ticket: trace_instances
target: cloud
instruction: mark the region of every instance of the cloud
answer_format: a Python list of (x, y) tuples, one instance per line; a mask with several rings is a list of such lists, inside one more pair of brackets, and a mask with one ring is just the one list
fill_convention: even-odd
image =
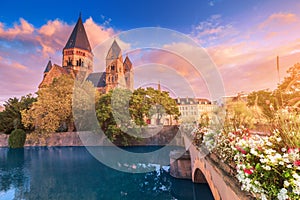
[(265, 28), (269, 26), (274, 26), (274, 25), (278, 26), (285, 25), (299, 21), (298, 20), (298, 18), (295, 14), (291, 13), (275, 13), (271, 15), (270, 15), (267, 19), (258, 25), (259, 29), (261, 29)]
[[(280, 56), (280, 77), (286, 76), (286, 70), (295, 63), (299, 62), (300, 42), (299, 36), (300, 28), (297, 24), (300, 22), (298, 15), (291, 13), (273, 13), (263, 20), (253, 24), (249, 23), (246, 27), (240, 24), (222, 20), (221, 15), (215, 15), (204, 21), (199, 23), (198, 27), (194, 27), (193, 31), (190, 35), (197, 41), (205, 45), (209, 54), (218, 67), (224, 81), (226, 92), (229, 96), (242, 91), (248, 92), (255, 90), (268, 88), (273, 89), (277, 87), (278, 81), (278, 77), (276, 69), (276, 55)], [(227, 34), (224, 35), (224, 31), (227, 30)]]
[(112, 28), (105, 28), (105, 26), (102, 26), (97, 24), (93, 21), (92, 16), (85, 21), (84, 25), (86, 29), (87, 34), (92, 47), (93, 48), (100, 44), (107, 39), (116, 33), (115, 32)]
[(28, 23), (25, 19), (21, 18), (20, 19), (20, 23), (15, 23), (13, 27), (8, 29), (5, 29), (5, 27), (3, 23), (0, 23), (0, 38), (5, 38), (14, 39), (16, 36), (21, 35), (28, 35), (33, 33), (34, 32), (34, 28), (32, 24)]
[(201, 44), (205, 46), (215, 43), (217, 43), (221, 40), (228, 40), (231, 38), (236, 36), (239, 32), (231, 23), (224, 23), (224, 22), (221, 15), (216, 14), (211, 16), (206, 20), (201, 22), (197, 25), (193, 27), (193, 30), (190, 35), (194, 38)]
[[(4, 23), (0, 22), (0, 84), (1, 98), (7, 98), (15, 96), (21, 96), (31, 92), (37, 91), (37, 87), (42, 79), (44, 69), (48, 61), (48, 58), (51, 57), (53, 63), (61, 64), (62, 50), (68, 39), (75, 24), (68, 24), (63, 21), (57, 19), (48, 21), (48, 22), (40, 27), (35, 27), (23, 18), (20, 18), (18, 22), (11, 27), (7, 27)], [(88, 18), (84, 24), (92, 47), (93, 47), (105, 40), (116, 32), (114, 30), (95, 23), (92, 18)]]

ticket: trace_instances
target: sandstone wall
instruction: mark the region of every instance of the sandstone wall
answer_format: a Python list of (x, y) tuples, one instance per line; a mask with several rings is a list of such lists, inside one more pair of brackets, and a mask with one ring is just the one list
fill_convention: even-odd
[[(45, 137), (39, 137), (28, 134), (26, 139), (25, 146), (98, 146), (105, 145), (103, 146), (116, 145), (124, 145), (123, 141), (115, 141), (113, 145), (107, 138), (103, 137), (99, 134), (88, 132), (63, 132), (61, 133), (52, 133)], [(176, 146), (183, 146), (183, 140), (177, 126), (165, 126), (163, 127), (151, 127), (146, 130), (144, 130), (140, 136), (141, 138), (137, 140), (130, 139), (127, 144), (131, 146), (158, 145), (164, 145), (168, 144)], [(8, 147), (8, 135), (0, 134), (0, 147)]]

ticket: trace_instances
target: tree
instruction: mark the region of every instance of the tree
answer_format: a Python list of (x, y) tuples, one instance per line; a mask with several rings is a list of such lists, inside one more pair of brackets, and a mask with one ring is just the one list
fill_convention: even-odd
[(175, 100), (170, 97), (168, 92), (164, 91), (156, 90), (152, 88), (147, 88), (146, 91), (147, 95), (150, 96), (150, 103), (152, 107), (151, 108), (150, 113), (151, 115), (156, 114), (157, 116), (157, 124), (160, 124), (160, 121), (162, 117), (164, 114), (172, 116), (177, 120), (180, 115), (180, 113)]
[(280, 105), (280, 102), (278, 98), (279, 94), (266, 90), (258, 90), (260, 91), (255, 91), (249, 94), (247, 98), (247, 105), (253, 107), (259, 107), (261, 108), (264, 115), (269, 119), (273, 119), (274, 117), (275, 112), (274, 111), (278, 109)]
[(167, 92), (163, 92), (150, 88), (145, 89), (141, 88), (137, 89), (132, 93), (128, 90), (117, 88), (108, 93), (101, 96), (96, 104), (96, 114), (101, 128), (105, 133), (112, 141), (121, 136), (125, 138), (125, 133), (128, 131), (138, 133), (142, 127), (146, 125), (145, 120), (146, 117), (150, 117), (154, 114), (158, 116), (159, 121), (163, 115), (163, 114), (172, 115), (176, 120), (180, 114), (175, 101), (171, 98)]
[(13, 131), (12, 132), (9, 137), (8, 143), (10, 148), (23, 148), (26, 140), (26, 134), (24, 130), (20, 129), (16, 129)]
[(74, 127), (73, 128), (72, 107), (72, 95), (74, 83), (74, 80), (71, 76), (64, 75), (54, 80), (51, 84), (43, 88), (40, 88), (38, 92), (37, 91), (38, 96), (37, 101), (33, 105), (30, 110), (26, 110), (22, 112), (22, 121), (26, 127), (34, 126), (38, 132), (43, 133), (53, 132), (59, 130), (57, 129), (72, 131)]
[(23, 96), (19, 99), (15, 97), (13, 98), (8, 99), (8, 101), (6, 101), (4, 105), (5, 109), (4, 111), (0, 112), (0, 131), (4, 131), (5, 133), (9, 134), (15, 129), (23, 129), (28, 131), (32, 129), (28, 126), (26, 130), (24, 126), (21, 119), (21, 112), (24, 110), (28, 110), (36, 100), (37, 99), (31, 95), (33, 94), (29, 94), (25, 96)]
[(281, 95), (282, 101), (284, 105), (292, 106), (300, 108), (300, 97), (299, 99), (300, 93), (300, 64), (298, 63), (291, 67), (287, 70), (288, 76), (285, 77), (283, 81), (278, 87), (278, 89), (274, 92), (280, 93)]

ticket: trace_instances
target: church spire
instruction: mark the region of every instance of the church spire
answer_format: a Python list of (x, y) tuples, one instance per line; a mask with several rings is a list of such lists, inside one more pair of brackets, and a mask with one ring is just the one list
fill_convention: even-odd
[(76, 24), (64, 48), (65, 49), (77, 48), (82, 49), (91, 52), (91, 48), (86, 32), (82, 21), (81, 14), (82, 13), (80, 13)]
[(122, 52), (120, 47), (116, 41), (115, 38), (110, 48), (106, 57), (107, 60), (113, 59), (117, 59), (122, 56)]
[(51, 70), (52, 66), (51, 59), (49, 59), (49, 61), (45, 69), (44, 73), (47, 73)]

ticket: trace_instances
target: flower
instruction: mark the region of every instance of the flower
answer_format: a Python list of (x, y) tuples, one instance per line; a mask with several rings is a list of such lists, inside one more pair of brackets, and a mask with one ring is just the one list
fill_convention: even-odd
[(291, 184), (289, 182), (285, 180), (284, 183), (284, 187), (287, 187)]
[(253, 170), (249, 169), (244, 169), (244, 173), (248, 174), (249, 175), (253, 174)]
[(278, 194), (277, 196), (278, 200), (285, 200), (289, 198), (287, 194), (287, 190), (284, 188), (282, 188)]
[(296, 160), (296, 162), (295, 160), (293, 164), (296, 166), (300, 166), (300, 160)]

